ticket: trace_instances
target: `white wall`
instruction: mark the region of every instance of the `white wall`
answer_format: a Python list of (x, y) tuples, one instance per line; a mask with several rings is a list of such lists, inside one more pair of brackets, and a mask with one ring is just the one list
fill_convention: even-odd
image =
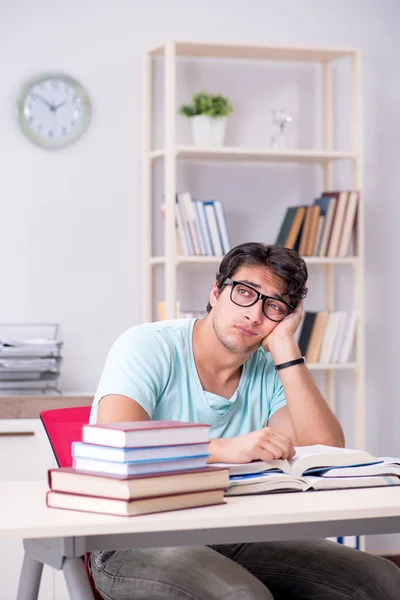
[[(61, 323), (65, 344), (62, 389), (94, 391), (108, 347), (121, 331), (140, 320), (140, 255), (138, 213), (140, 105), (140, 60), (143, 50), (170, 39), (224, 41), (288, 45), (358, 46), (363, 52), (363, 78), (365, 149), (366, 252), (367, 368), (368, 447), (375, 453), (400, 454), (398, 427), (400, 421), (397, 301), (399, 294), (396, 248), (399, 213), (398, 205), (400, 144), (398, 136), (400, 96), (398, 24), (400, 12), (398, 0), (284, 0), (204, 0), (200, 4), (189, 0), (116, 0), (26, 1), (0, 0), (0, 170), (1, 225), (0, 248), (2, 280), (0, 299), (0, 321), (56, 321)], [(93, 121), (85, 137), (70, 148), (55, 152), (42, 151), (29, 143), (19, 131), (14, 118), (14, 101), (21, 85), (34, 74), (50, 69), (66, 71), (83, 83), (93, 102)], [(249, 185), (258, 186), (256, 175)]]

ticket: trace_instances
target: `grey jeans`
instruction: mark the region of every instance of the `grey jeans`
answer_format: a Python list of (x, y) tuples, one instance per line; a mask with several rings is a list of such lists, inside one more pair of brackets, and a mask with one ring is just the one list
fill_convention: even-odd
[(107, 600), (303, 600), (400, 600), (400, 569), (387, 560), (325, 540), (301, 540), (293, 541), (237, 544), (200, 547), (104, 551), (92, 553), (90, 564), (95, 583), (102, 597)]

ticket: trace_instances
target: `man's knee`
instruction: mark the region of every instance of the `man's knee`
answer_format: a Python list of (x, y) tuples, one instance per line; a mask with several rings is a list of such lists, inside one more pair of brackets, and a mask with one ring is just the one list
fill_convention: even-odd
[(399, 600), (400, 596), (400, 569), (391, 561), (379, 557), (371, 556), (369, 562), (371, 567), (365, 570), (365, 578), (362, 585), (362, 598), (366, 600)]

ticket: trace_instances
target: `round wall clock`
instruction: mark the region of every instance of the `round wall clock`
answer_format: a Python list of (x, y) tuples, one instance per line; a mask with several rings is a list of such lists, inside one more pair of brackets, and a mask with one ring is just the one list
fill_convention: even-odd
[(17, 101), (17, 116), (21, 129), (30, 141), (46, 149), (55, 149), (68, 146), (82, 136), (89, 124), (91, 112), (90, 103), (87, 93), (77, 81), (64, 74), (54, 73), (40, 75), (27, 82), (23, 87)]

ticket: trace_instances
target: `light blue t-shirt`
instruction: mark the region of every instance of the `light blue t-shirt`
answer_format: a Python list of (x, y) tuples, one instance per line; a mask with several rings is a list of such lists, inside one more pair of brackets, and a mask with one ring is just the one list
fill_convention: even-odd
[(260, 348), (244, 363), (238, 388), (229, 400), (203, 390), (195, 364), (192, 345), (192, 336), (195, 319), (179, 319), (145, 324), (130, 328), (114, 343), (109, 352), (93, 403), (90, 422), (96, 423), (98, 402), (107, 394), (121, 394), (137, 401), (153, 420), (174, 420), (210, 424), (210, 437), (233, 437), (259, 429), (266, 425), (273, 413), (286, 404), (283, 388), (270, 354)]

